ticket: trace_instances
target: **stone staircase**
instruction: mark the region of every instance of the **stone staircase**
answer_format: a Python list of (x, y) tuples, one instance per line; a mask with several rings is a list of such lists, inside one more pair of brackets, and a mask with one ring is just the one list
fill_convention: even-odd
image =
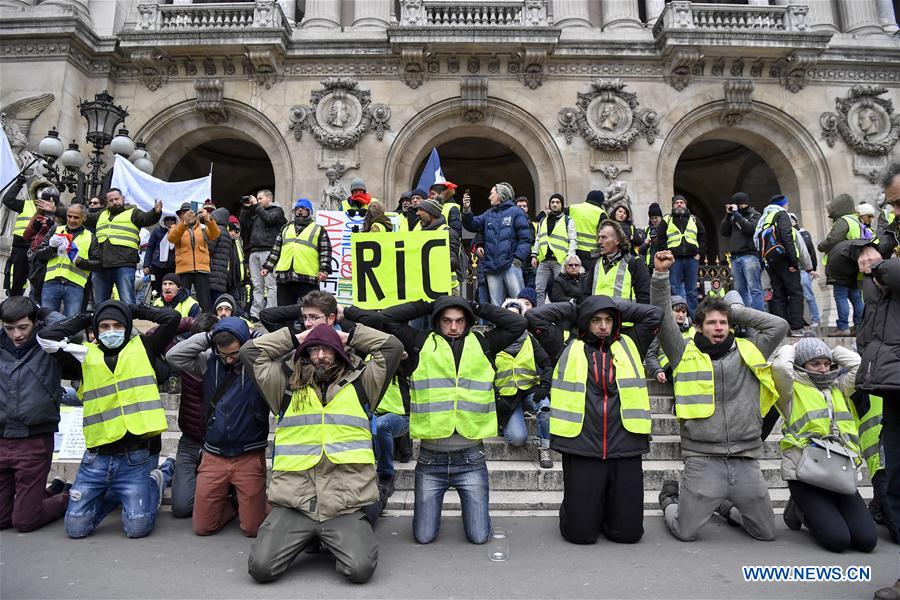
[[(537, 448), (530, 443), (520, 448), (511, 447), (502, 437), (485, 440), (490, 484), (490, 505), (493, 514), (549, 514), (557, 512), (562, 499), (563, 482), (560, 456), (553, 451), (554, 468), (542, 469), (537, 462)], [(674, 401), (671, 385), (662, 385), (654, 381), (648, 381), (652, 416), (652, 437), (649, 454), (644, 456), (644, 506), (650, 515), (658, 512), (657, 495), (665, 479), (679, 479), (683, 466), (678, 425), (672, 413)], [(788, 498), (788, 490), (780, 475), (779, 443), (781, 436), (778, 423), (764, 445), (764, 457), (761, 462), (763, 474), (769, 485), (770, 497), (777, 510), (782, 509)], [(415, 463), (414, 459), (406, 463), (395, 462), (396, 473), (395, 492), (387, 504), (388, 514), (407, 515), (412, 513)], [(177, 423), (178, 395), (162, 393), (162, 399), (167, 413), (169, 429), (163, 435), (162, 456), (175, 455), (180, 434)], [(55, 463), (51, 475), (57, 474), (74, 481), (78, 461), (60, 461)], [(450, 515), (459, 510), (459, 496), (452, 491), (445, 495), (444, 508)], [(864, 465), (862, 470), (861, 493), (866, 500), (872, 496), (871, 483)], [(855, 344), (854, 338), (825, 338), (830, 346)], [(535, 421), (531, 418), (526, 421), (533, 437)], [(271, 458), (273, 435), (271, 433), (268, 454)], [(418, 442), (414, 441), (414, 456), (418, 449)]]

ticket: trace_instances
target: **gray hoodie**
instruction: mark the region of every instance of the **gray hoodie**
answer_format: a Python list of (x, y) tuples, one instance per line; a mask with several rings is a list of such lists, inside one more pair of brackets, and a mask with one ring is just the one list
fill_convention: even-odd
[[(712, 416), (702, 419), (680, 420), (682, 456), (730, 456), (756, 458), (762, 458), (762, 417), (759, 406), (760, 386), (753, 372), (744, 363), (735, 344), (723, 358), (713, 361), (715, 410)], [(688, 342), (683, 337), (671, 313), (671, 296), (668, 274), (654, 271), (651, 283), (651, 304), (663, 309), (663, 319), (659, 334), (660, 344), (674, 370), (679, 363)], [(764, 357), (768, 358), (789, 331), (788, 323), (780, 317), (732, 303), (732, 325), (740, 325), (757, 332), (748, 338), (757, 347)]]

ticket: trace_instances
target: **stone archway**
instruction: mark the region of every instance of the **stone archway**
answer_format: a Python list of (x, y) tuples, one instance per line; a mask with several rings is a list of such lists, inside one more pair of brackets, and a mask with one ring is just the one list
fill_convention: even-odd
[(674, 176), (677, 162), (689, 145), (706, 140), (727, 140), (747, 147), (763, 158), (777, 178), (780, 190), (792, 200), (792, 211), (797, 213), (802, 223), (813, 235), (813, 239), (821, 239), (829, 227), (823, 205), (833, 196), (831, 176), (824, 156), (815, 138), (794, 118), (773, 106), (760, 102), (753, 102), (753, 111), (747, 114), (738, 126), (726, 126), (719, 120), (725, 106), (725, 101), (714, 101), (699, 107), (683, 116), (670, 130), (660, 149), (656, 173), (658, 196), (665, 212), (671, 207), (671, 198), (674, 192)]
[(476, 123), (465, 121), (461, 115), (462, 99), (457, 97), (438, 102), (422, 110), (400, 130), (389, 151), (385, 162), (384, 187), (386, 198), (397, 198), (401, 192), (412, 187), (416, 170), (432, 148), (459, 138), (483, 138), (495, 141), (511, 149), (525, 164), (534, 183), (538, 205), (556, 191), (566, 195), (566, 178), (563, 158), (551, 133), (534, 116), (511, 103), (494, 98), (488, 98), (484, 121)]
[(275, 199), (283, 206), (289, 206), (294, 182), (294, 169), (284, 137), (277, 128), (265, 115), (248, 105), (226, 98), (223, 105), (229, 116), (228, 122), (220, 124), (208, 123), (195, 106), (195, 100), (188, 100), (172, 106), (153, 117), (136, 132), (135, 139), (142, 139), (148, 144), (148, 149), (156, 159), (154, 175), (167, 180), (183, 157), (194, 148), (211, 141), (229, 139), (243, 140), (261, 147), (270, 160), (276, 184)]

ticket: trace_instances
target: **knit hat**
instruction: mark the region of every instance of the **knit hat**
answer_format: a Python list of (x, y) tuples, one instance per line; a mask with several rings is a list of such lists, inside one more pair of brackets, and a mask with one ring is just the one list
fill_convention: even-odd
[(674, 309), (676, 306), (681, 305), (687, 306), (687, 301), (683, 296), (677, 295), (672, 295), (671, 298), (671, 307)]
[(332, 326), (321, 324), (309, 331), (305, 339), (296, 352), (295, 356), (303, 356), (309, 348), (319, 346), (324, 346), (333, 350), (338, 357), (344, 361), (347, 366), (353, 364), (346, 353), (339, 336)]
[(373, 199), (368, 208), (369, 215), (371, 215), (372, 220), (376, 220), (381, 218), (385, 216), (385, 211), (384, 207), (379, 200)]
[(168, 281), (174, 283), (177, 287), (182, 288), (181, 284), (180, 277), (173, 273), (169, 273), (163, 277), (161, 283)]
[(672, 198), (672, 203), (676, 202), (676, 201), (680, 200), (684, 202), (687, 204), (686, 198), (681, 194), (674, 194)]
[(417, 188), (413, 190), (412, 189), (411, 196), (409, 197), (418, 196), (422, 198), (427, 198), (428, 196), (428, 192), (427, 192), (421, 188)]
[(216, 209), (216, 206), (214, 202), (210, 199), (206, 199), (202, 204), (202, 208), (209, 210), (211, 213), (211, 211)]
[(227, 298), (220, 298), (214, 307), (216, 311), (221, 307), (225, 306), (234, 311), (235, 307), (232, 301)]
[(400, 201), (406, 200), (410, 200), (414, 192), (410, 191), (404, 191), (400, 196)]
[(749, 204), (750, 200), (749, 196), (743, 192), (737, 192), (731, 196), (731, 202), (739, 205), (742, 204)]
[(310, 200), (304, 198), (300, 198), (295, 201), (294, 210), (301, 208), (306, 208), (311, 214), (313, 211), (313, 206)]
[(515, 197), (515, 193), (510, 183), (504, 182), (500, 182), (495, 184), (495, 188), (500, 198), (501, 203), (504, 202), (513, 200)]
[(586, 202), (592, 204), (596, 206), (602, 207), (605, 200), (605, 196), (603, 192), (599, 190), (591, 190), (587, 195)]
[(797, 342), (794, 346), (795, 355), (794, 360), (795, 365), (801, 367), (811, 360), (822, 357), (832, 360), (832, 354), (831, 350), (825, 342), (817, 338), (811, 337), (806, 337)]
[[(126, 339), (130, 338), (133, 322), (133, 318), (131, 310), (128, 305), (123, 302), (116, 300), (107, 300), (99, 305), (94, 312), (93, 323), (94, 332), (99, 332), (99, 324), (104, 320), (111, 319), (125, 326)], [(115, 350), (119, 350), (125, 346), (121, 346)]]
[(368, 191), (367, 190), (365, 183), (361, 178), (354, 178), (350, 184), (350, 191), (360, 189), (364, 191)]
[(435, 218), (439, 218), (442, 214), (441, 209), (441, 205), (435, 200), (427, 198), (420, 202), (417, 210), (423, 211), (431, 216)]
[(531, 303), (532, 307), (536, 307), (538, 305), (536, 292), (534, 288), (530, 287), (524, 287), (517, 296), (517, 299), (526, 299)]
[(48, 200), (56, 202), (60, 201), (60, 193), (58, 189), (54, 187), (50, 186), (46, 186), (38, 193), (38, 197), (43, 200)]
[(563, 195), (559, 193), (554, 193), (549, 197), (548, 202), (553, 200), (554, 199), (559, 199), (564, 208), (566, 204), (565, 199)]
[(661, 208), (659, 204), (654, 202), (649, 205), (648, 212), (648, 217), (662, 217), (663, 215)]
[(871, 204), (866, 203), (862, 203), (857, 206), (857, 211), (856, 211), (859, 216), (864, 216), (866, 215), (873, 216), (877, 213), (874, 208)]
[(788, 198), (783, 195), (779, 194), (772, 196), (769, 200), (769, 204), (784, 207), (789, 203)]

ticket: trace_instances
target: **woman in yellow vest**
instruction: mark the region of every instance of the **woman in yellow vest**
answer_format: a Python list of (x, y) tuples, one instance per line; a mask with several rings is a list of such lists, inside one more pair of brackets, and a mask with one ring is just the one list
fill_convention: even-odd
[[(645, 354), (661, 322), (661, 310), (656, 307), (612, 299), (606, 296), (589, 296), (581, 304), (551, 303), (528, 311), (529, 325), (541, 341), (548, 332), (576, 325), (577, 337), (570, 338), (556, 364), (553, 376), (550, 420), (551, 448), (562, 455), (564, 495), (560, 511), (560, 532), (567, 541), (578, 544), (593, 544), (602, 536), (616, 543), (637, 543), (643, 535), (643, 481), (642, 458), (650, 449), (651, 411), (643, 364)], [(622, 323), (627, 320), (635, 324), (622, 334)]]
[[(167, 428), (167, 419), (160, 397), (154, 363), (161, 359), (166, 347), (177, 334), (180, 318), (174, 310), (137, 305), (133, 307), (111, 299), (99, 305), (93, 314), (83, 313), (44, 329), (40, 337), (55, 346), (55, 350), (68, 352), (81, 361), (82, 384), (77, 393), (83, 404), (83, 432), (86, 450), (70, 493), (70, 501), (65, 518), (66, 533), (73, 538), (87, 537), (120, 502), (124, 534), (130, 538), (140, 538), (152, 533), (164, 490), (171, 480), (174, 469), (174, 457), (157, 467), (161, 448), (161, 435)], [(153, 335), (132, 335), (133, 319), (152, 321), (158, 325)], [(67, 342), (87, 327), (92, 327), (98, 341), (82, 344)]]
[(201, 311), (201, 307), (198, 301), (191, 296), (186, 289), (181, 288), (180, 277), (172, 272), (163, 277), (162, 282), (162, 296), (153, 301), (152, 305), (156, 307), (166, 307), (174, 309), (180, 314), (182, 318), (189, 317), (196, 317)]
[(840, 494), (801, 480), (799, 468), (805, 447), (825, 438), (850, 452), (856, 465), (861, 465), (859, 429), (856, 418), (857, 410), (851, 399), (855, 389), (856, 374), (860, 363), (860, 356), (851, 350), (838, 346), (832, 350), (821, 340), (809, 336), (792, 345), (782, 346), (773, 357), (774, 376), (779, 396), (776, 406), (783, 417), (781, 475), (788, 485), (791, 494), (783, 514), (784, 521), (790, 529), (798, 530), (805, 524), (819, 544), (833, 552), (842, 552), (849, 549), (865, 552), (873, 551), (877, 542), (875, 523), (865, 503), (858, 493)]

